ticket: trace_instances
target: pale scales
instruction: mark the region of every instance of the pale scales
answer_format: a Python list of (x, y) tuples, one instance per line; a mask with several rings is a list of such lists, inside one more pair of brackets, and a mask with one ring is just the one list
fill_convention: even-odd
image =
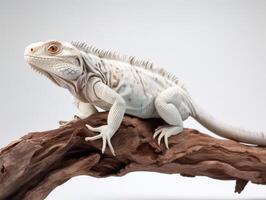
[[(47, 76), (51, 80), (57, 82), (59, 86), (69, 89), (74, 95), (83, 91), (88, 91), (88, 95), (96, 95), (99, 101), (110, 106), (109, 112), (107, 120), (107, 124), (100, 127), (93, 127), (86, 125), (90, 130), (99, 132), (99, 136), (87, 137), (85, 141), (103, 138), (103, 146), (102, 150), (104, 153), (107, 143), (114, 155), (114, 150), (111, 143), (111, 138), (119, 128), (126, 110), (127, 104), (121, 95), (104, 83), (99, 76), (99, 69), (97, 69), (96, 62), (105, 59), (113, 60), (114, 64), (121, 65), (138, 71), (145, 70), (143, 75), (147, 75), (147, 81), (151, 83), (158, 83), (168, 82), (172, 79), (172, 83), (177, 82), (171, 87), (167, 88), (155, 97), (154, 101), (154, 105), (158, 114), (167, 124), (155, 130), (154, 137), (158, 136), (158, 144), (163, 137), (167, 148), (168, 148), (168, 137), (179, 133), (183, 131), (182, 112), (182, 106), (190, 102), (195, 111), (191, 116), (205, 127), (222, 137), (229, 138), (242, 142), (253, 144), (266, 145), (266, 132), (261, 132), (251, 131), (229, 125), (216, 119), (193, 102), (187, 92), (182, 88), (183, 84), (173, 75), (160, 68), (155, 68), (152, 63), (144, 60), (140, 60), (130, 56), (123, 55), (113, 52), (103, 50), (80, 43), (76, 43), (76, 46), (67, 42), (57, 41), (50, 41), (34, 43), (26, 47), (24, 56), (26, 60), (32, 67), (37, 69)], [(89, 116), (97, 111), (88, 98), (83, 105), (78, 108), (87, 108), (88, 112), (83, 117)], [(123, 79), (126, 88), (130, 88), (130, 81)], [(133, 101), (139, 102), (146, 101), (148, 98), (137, 98)], [(158, 82), (153, 77), (159, 74)], [(134, 92), (139, 95), (139, 90)], [(91, 59), (91, 55), (97, 59)], [(151, 90), (158, 88), (147, 88)], [(126, 70), (121, 70), (124, 72), (127, 74)], [(135, 77), (131, 76), (132, 80)], [(149, 109), (146, 114), (149, 114)], [(77, 90), (70, 90), (73, 88)]]

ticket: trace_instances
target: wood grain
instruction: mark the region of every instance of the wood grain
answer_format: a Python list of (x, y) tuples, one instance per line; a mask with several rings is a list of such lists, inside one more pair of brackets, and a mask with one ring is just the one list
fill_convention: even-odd
[(217, 139), (192, 129), (184, 129), (184, 131), (176, 136), (172, 136), (169, 140), (170, 149), (168, 151), (164, 145), (158, 146), (156, 141), (151, 138), (155, 128), (164, 123), (159, 119), (155, 119), (143, 120), (129, 116), (125, 116), (122, 124), (119, 130), (112, 139), (112, 143), (115, 149), (117, 157), (113, 157), (108, 148), (105, 154), (101, 154), (101, 149), (102, 141), (85, 142), (83, 137), (96, 135), (85, 128), (85, 122), (95, 127), (106, 123), (107, 113), (98, 113), (85, 120), (76, 122), (69, 127), (64, 127), (48, 131), (29, 133), (18, 140), (13, 142), (0, 150), (0, 200), (43, 200), (51, 191), (71, 178), (80, 175), (87, 175), (95, 177), (122, 176), (134, 171), (149, 171), (170, 174), (179, 174), (190, 177), (199, 176), (207, 176), (215, 179), (228, 180), (236, 180), (235, 192), (240, 193), (249, 181), (258, 184), (266, 184), (266, 148), (241, 144), (231, 140)]

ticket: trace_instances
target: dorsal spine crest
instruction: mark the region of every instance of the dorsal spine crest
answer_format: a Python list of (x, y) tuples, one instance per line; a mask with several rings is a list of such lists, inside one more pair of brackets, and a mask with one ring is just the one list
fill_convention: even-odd
[(88, 45), (82, 42), (72, 42), (72, 45), (76, 47), (78, 49), (85, 52), (86, 53), (91, 54), (100, 58), (114, 60), (124, 62), (129, 64), (133, 66), (140, 67), (155, 73), (159, 74), (164, 77), (173, 82), (183, 89), (186, 90), (182, 82), (174, 75), (168, 72), (162, 68), (156, 67), (155, 68), (153, 62), (146, 60), (139, 59), (133, 56), (124, 55), (114, 51), (106, 50), (98, 48), (94, 46)]

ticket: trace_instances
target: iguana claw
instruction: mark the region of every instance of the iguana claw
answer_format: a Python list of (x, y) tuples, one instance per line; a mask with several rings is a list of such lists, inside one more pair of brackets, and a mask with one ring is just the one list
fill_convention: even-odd
[(105, 125), (98, 127), (91, 127), (90, 125), (86, 125), (86, 127), (90, 130), (94, 132), (98, 132), (101, 133), (95, 136), (85, 138), (86, 141), (91, 141), (96, 140), (102, 138), (103, 142), (102, 149), (102, 153), (104, 153), (106, 148), (106, 145), (107, 143), (113, 155), (116, 156), (115, 153), (114, 149), (111, 143), (111, 138), (115, 132), (110, 126), (106, 125)]
[(78, 116), (76, 115), (74, 115), (74, 119), (69, 121), (64, 121), (62, 120), (58, 122), (61, 128), (62, 127), (70, 127), (72, 123), (73, 123), (77, 121), (82, 119)]
[(173, 135), (175, 135), (181, 132), (182, 131), (182, 127), (174, 126), (170, 125), (166, 125), (164, 126), (160, 126), (156, 128), (154, 133), (153, 138), (154, 140), (159, 134), (158, 140), (158, 144), (160, 147), (161, 139), (164, 138), (165, 145), (167, 149), (169, 149), (168, 138)]

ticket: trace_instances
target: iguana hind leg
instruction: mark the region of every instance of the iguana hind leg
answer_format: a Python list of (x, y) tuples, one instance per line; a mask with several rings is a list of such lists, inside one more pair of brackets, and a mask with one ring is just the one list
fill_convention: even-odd
[(84, 119), (97, 112), (98, 112), (96, 108), (92, 105), (88, 103), (85, 103), (80, 101), (76, 98), (74, 98), (74, 104), (78, 109), (81, 114), (78, 116), (79, 115), (74, 115), (74, 119), (73, 120), (65, 121), (59, 121), (60, 128), (61, 127), (70, 126), (75, 122), (79, 120), (80, 120)]
[(82, 119), (83, 118), (78, 117), (80, 116), (74, 115), (74, 119), (72, 120), (67, 121), (61, 120), (58, 122), (60, 126), (61, 127), (65, 127), (69, 126), (69, 127), (75, 122)]
[(161, 126), (156, 129), (153, 138), (156, 138), (158, 135), (158, 143), (160, 146), (161, 139), (164, 138), (164, 141), (167, 148), (169, 148), (168, 143), (168, 138), (173, 135), (175, 135), (183, 131), (183, 119), (187, 118), (189, 115), (189, 113), (182, 101), (182, 97), (176, 87), (170, 87), (158, 95), (155, 100), (155, 106), (157, 111), (159, 115), (168, 125)]

